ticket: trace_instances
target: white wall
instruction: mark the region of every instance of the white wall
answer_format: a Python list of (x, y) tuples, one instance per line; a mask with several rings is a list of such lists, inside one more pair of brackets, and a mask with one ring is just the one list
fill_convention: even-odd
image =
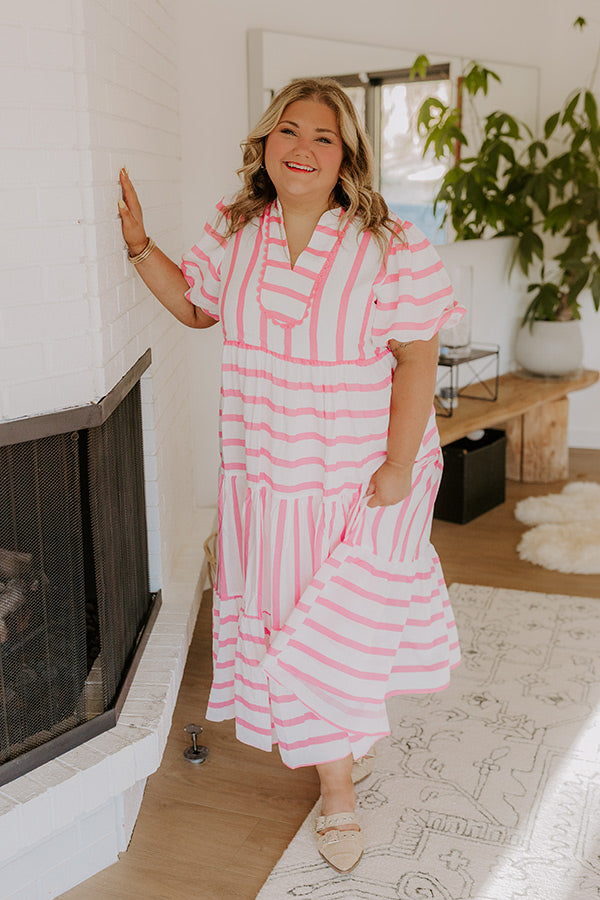
[(79, 98), (82, 94), (81, 69), (82, 41), (74, 39), (75, 17), (69, 0), (59, 0), (34, 12), (19, 4), (3, 11), (0, 90), (1, 127), (0, 132), (0, 179), (3, 191), (0, 212), (0, 417), (16, 418), (86, 401), (98, 395), (100, 380), (94, 357), (88, 272), (85, 260), (87, 199), (81, 187), (92, 179), (84, 173), (88, 125), (86, 117), (79, 114)]
[[(558, 106), (570, 88), (586, 82), (593, 65), (600, 29), (596, 0), (580, 0), (576, 8), (559, 0), (504, 0), (503, 4), (482, 3), (478, 0), (455, 0), (451, 4), (433, 0), (372, 0), (367, 4), (353, 0), (306, 0), (302, 3), (235, 0), (181, 0), (180, 27), (184, 206), (183, 211), (184, 245), (191, 245), (215, 201), (237, 184), (233, 174), (241, 161), (239, 145), (247, 133), (247, 108), (246, 31), (257, 28), (413, 50), (417, 53), (444, 54), (541, 67), (541, 120)], [(188, 335), (192, 381), (197, 394), (194, 401), (194, 443), (197, 462), (196, 489), (201, 504), (215, 503), (218, 448), (215, 428), (217, 423), (219, 338), (215, 330)], [(485, 254), (472, 260), (475, 285), (479, 288), (477, 318), (482, 330), (473, 329), (480, 340), (497, 340), (494, 323), (502, 333), (504, 369), (510, 365), (512, 334), (526, 298), (520, 278), (507, 286), (506, 247), (501, 244), (486, 247)], [(574, 446), (600, 447), (600, 385), (571, 397), (570, 443)], [(583, 316), (586, 341), (585, 366), (600, 368), (599, 317), (592, 313), (591, 300)], [(588, 16), (591, 25), (582, 35), (570, 27), (577, 14)], [(480, 251), (457, 249), (461, 257)]]

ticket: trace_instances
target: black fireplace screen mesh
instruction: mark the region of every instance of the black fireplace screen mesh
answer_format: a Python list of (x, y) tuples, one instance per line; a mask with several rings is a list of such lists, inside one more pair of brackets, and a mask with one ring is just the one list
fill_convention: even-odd
[(133, 653), (151, 602), (148, 585), (140, 391), (138, 383), (101, 426), (0, 447), (0, 766), (101, 714), (112, 705)]
[(142, 425), (141, 419), (140, 388), (138, 383), (102, 426), (88, 431), (88, 472), (90, 519), (95, 559), (95, 584), (103, 659), (116, 661), (116, 665), (105, 665), (103, 693), (105, 708), (113, 702), (122, 674), (148, 610), (149, 599), (148, 586), (146, 517), (145, 512), (143, 458), (141, 451)]
[(0, 449), (0, 569), (0, 762), (11, 759), (55, 733), (57, 728), (69, 728), (69, 719), (84, 716), (82, 691), (86, 676), (85, 595), (78, 455), (78, 438), (76, 434), (50, 437)]

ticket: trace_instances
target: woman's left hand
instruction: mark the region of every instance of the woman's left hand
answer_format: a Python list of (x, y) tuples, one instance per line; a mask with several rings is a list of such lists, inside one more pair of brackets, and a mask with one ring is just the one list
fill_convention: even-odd
[(365, 495), (370, 498), (366, 506), (370, 507), (389, 506), (401, 502), (409, 495), (412, 487), (412, 467), (386, 460), (372, 475)]
[(122, 168), (119, 174), (123, 197), (119, 202), (119, 213), (121, 220), (123, 236), (131, 255), (135, 256), (145, 248), (149, 240), (144, 228), (142, 208), (137, 194), (125, 168)]

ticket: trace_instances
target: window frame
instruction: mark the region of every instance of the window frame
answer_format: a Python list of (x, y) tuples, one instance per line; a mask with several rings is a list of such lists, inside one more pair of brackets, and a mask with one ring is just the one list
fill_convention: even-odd
[(411, 68), (407, 67), (396, 69), (367, 72), (359, 72), (341, 75), (330, 76), (343, 87), (362, 87), (365, 91), (365, 128), (371, 140), (374, 159), (374, 185), (378, 191), (381, 187), (380, 165), (381, 155), (381, 89), (382, 85), (447, 80), (450, 86), (451, 96), (454, 92), (451, 70), (453, 65), (449, 62), (429, 65), (424, 77), (419, 74), (411, 75)]

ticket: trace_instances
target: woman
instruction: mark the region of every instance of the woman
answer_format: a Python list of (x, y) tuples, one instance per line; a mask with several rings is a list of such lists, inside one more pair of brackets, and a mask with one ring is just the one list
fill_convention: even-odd
[(131, 260), (152, 292), (183, 324), (202, 329), (220, 321), (224, 336), (221, 417), (222, 462), (219, 495), (219, 563), (214, 595), (214, 680), (206, 717), (215, 720), (235, 717), (238, 739), (269, 751), (276, 742), (287, 766), (316, 765), (321, 783), (322, 814), (316, 825), (319, 853), (338, 871), (348, 871), (359, 861), (364, 843), (354, 811), (353, 763), (368, 755), (377, 739), (389, 732), (384, 700), (390, 693), (439, 690), (448, 684), (449, 670), (460, 660), (456, 632), (439, 562), (429, 541), (433, 504), (442, 470), (433, 403), (438, 355), (437, 330), (459, 317), (449, 280), (433, 248), (416, 228), (393, 217), (371, 183), (372, 163), (368, 142), (345, 92), (331, 79), (301, 79), (280, 91), (244, 144), (243, 186), (231, 202), (219, 204), (216, 217), (178, 268), (145, 234), (140, 205), (127, 173), (121, 172), (120, 216)]

